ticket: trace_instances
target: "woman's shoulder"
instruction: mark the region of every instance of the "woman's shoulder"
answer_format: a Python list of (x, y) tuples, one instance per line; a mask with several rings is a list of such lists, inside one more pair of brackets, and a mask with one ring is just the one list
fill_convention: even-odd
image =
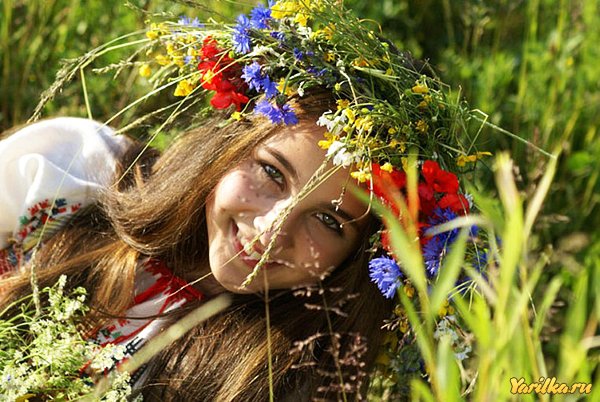
[(58, 162), (64, 160), (72, 164), (73, 157), (78, 156), (92, 158), (94, 162), (102, 162), (101, 157), (107, 155), (117, 156), (123, 153), (130, 142), (125, 136), (117, 135), (113, 129), (108, 126), (93, 120), (74, 117), (61, 117), (39, 121), (22, 128), (0, 142), (0, 150), (3, 154), (3, 161), (14, 158), (26, 153), (36, 153)]
[(22, 128), (0, 142), (0, 249), (4, 249), (10, 245), (16, 245), (26, 251), (39, 242), (41, 233), (50, 234), (62, 226), (70, 216), (81, 208), (96, 201), (103, 188), (112, 183), (120, 159), (130, 144), (130, 140), (123, 136), (117, 135), (113, 129), (96, 121), (80, 118), (62, 117), (38, 122)]

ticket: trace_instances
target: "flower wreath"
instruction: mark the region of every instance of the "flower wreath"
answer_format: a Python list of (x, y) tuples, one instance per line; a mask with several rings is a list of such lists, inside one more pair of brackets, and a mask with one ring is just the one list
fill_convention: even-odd
[[(182, 17), (177, 22), (167, 21), (152, 23), (147, 31), (146, 54), (151, 57), (140, 65), (139, 72), (156, 86), (175, 87), (173, 94), (184, 102), (206, 98), (211, 108), (231, 110), (229, 124), (257, 114), (264, 116), (274, 124), (294, 125), (299, 121), (288, 101), (291, 96), (303, 96), (306, 91), (316, 87), (329, 90), (336, 100), (336, 110), (328, 110), (316, 123), (327, 130), (319, 144), (333, 164), (351, 168), (351, 176), (402, 220), (402, 210), (397, 198), (409, 199), (408, 209), (416, 209), (416, 227), (429, 282), (434, 281), (450, 248), (458, 236), (457, 228), (438, 233), (431, 230), (436, 226), (468, 214), (474, 206), (470, 197), (462, 191), (457, 175), (474, 169), (476, 162), (491, 153), (474, 151), (473, 145), (483, 123), (449, 87), (430, 75), (427, 66), (419, 67), (409, 55), (400, 51), (333, 0), (269, 0), (268, 4), (255, 7), (248, 16), (242, 14), (232, 26)], [(410, 297), (414, 290), (392, 250), (386, 229), (373, 237), (372, 258), (369, 264), (370, 277), (385, 297), (393, 298), (401, 286)], [(467, 262), (480, 271), (486, 266), (487, 258), (475, 227), (470, 233), (474, 250), (468, 254)], [(410, 197), (407, 182), (410, 154), (417, 155), (417, 197)], [(395, 317), (387, 326), (407, 334), (406, 317), (398, 306)], [(447, 302), (440, 316), (452, 314), (452, 308)], [(457, 347), (463, 356), (468, 349)]]

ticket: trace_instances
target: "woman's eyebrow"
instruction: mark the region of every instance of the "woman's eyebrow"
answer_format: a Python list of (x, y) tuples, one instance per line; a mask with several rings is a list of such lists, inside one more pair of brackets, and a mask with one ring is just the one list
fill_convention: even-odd
[(298, 173), (297, 171), (291, 163), (280, 153), (275, 149), (270, 147), (266, 146), (266, 150), (285, 168), (292, 177), (292, 179), (296, 181), (297, 183), (299, 180)]
[(336, 207), (330, 204), (325, 204), (324, 207), (327, 210), (337, 215), (345, 221), (341, 223), (343, 225), (350, 224), (355, 231), (359, 232), (359, 229), (357, 221), (358, 218), (352, 215), (339, 207)]

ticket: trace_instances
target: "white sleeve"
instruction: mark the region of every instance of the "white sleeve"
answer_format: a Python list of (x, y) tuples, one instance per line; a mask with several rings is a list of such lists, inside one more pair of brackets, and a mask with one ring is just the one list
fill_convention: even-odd
[(23, 243), (40, 225), (50, 221), (57, 221), (58, 216), (66, 217), (81, 207), (93, 203), (102, 188), (113, 182), (117, 161), (128, 146), (129, 140), (125, 137), (115, 135), (113, 130), (95, 121), (79, 118), (58, 118), (39, 122), (26, 127), (0, 142), (0, 249), (7, 247), (10, 238)]

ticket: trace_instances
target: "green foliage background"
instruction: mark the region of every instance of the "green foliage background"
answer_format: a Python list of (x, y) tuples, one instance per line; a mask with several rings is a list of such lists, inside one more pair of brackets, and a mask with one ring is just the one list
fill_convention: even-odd
[[(525, 249), (525, 259), (531, 261), (548, 260), (531, 297), (532, 305), (542, 304), (551, 282), (559, 277), (563, 285), (548, 310), (548, 317), (541, 332), (543, 352), (549, 357), (549, 374), (563, 356), (569, 341), (591, 336), (592, 346), (583, 359), (598, 365), (598, 337), (600, 250), (600, 138), (597, 131), (600, 123), (600, 0), (371, 0), (345, 0), (346, 5), (362, 18), (373, 21), (374, 31), (379, 29), (400, 48), (409, 50), (418, 57), (428, 59), (444, 81), (461, 90), (472, 106), (487, 113), (491, 122), (550, 152), (560, 153), (555, 176)], [(127, 6), (123, 0), (84, 1), (80, 0), (3, 0), (0, 9), (0, 131), (25, 123), (35, 108), (41, 93), (51, 85), (63, 59), (76, 57), (113, 38), (144, 27), (145, 12), (158, 13), (169, 12), (176, 16), (186, 12), (186, 2), (198, 6), (190, 16), (231, 22), (237, 14), (249, 11), (256, 1), (180, 0), (176, 1), (132, 0)], [(550, 160), (539, 152), (496, 131), (488, 130), (481, 137), (479, 149), (496, 153), (507, 149), (514, 161), (514, 172), (521, 199), (528, 200), (533, 196)], [(85, 74), (94, 119), (105, 120), (148, 89), (146, 82), (134, 72), (118, 82), (105, 75)], [(44, 116), (70, 115), (86, 116), (81, 80), (78, 76), (44, 111)], [(491, 165), (471, 181), (489, 194), (492, 190), (493, 170)], [(123, 54), (117, 51), (107, 57), (106, 64), (117, 62)], [(577, 305), (577, 318), (566, 317), (569, 305)]]

